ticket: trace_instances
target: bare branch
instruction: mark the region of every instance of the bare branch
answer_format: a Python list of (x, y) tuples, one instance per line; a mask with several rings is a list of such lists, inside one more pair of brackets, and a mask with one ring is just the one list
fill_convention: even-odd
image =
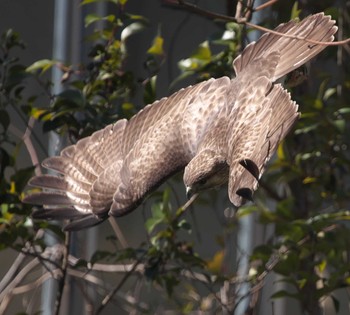
[(243, 24), (264, 32), (267, 32), (276, 35), (288, 38), (294, 39), (303, 40), (311, 44), (317, 45), (332, 46), (346, 45), (350, 43), (350, 38), (346, 39), (347, 40), (328, 42), (324, 41), (318, 41), (310, 39), (308, 39), (302, 36), (291, 35), (278, 32), (258, 25), (245, 21)]
[(15, 260), (6, 274), (3, 278), (0, 283), (0, 293), (4, 291), (14, 277), (26, 257), (27, 256), (23, 253), (20, 253), (16, 258)]
[(23, 267), (10, 283), (7, 286), (0, 295), (0, 302), (1, 300), (0, 309), (0, 314), (4, 314), (5, 311), (12, 297), (14, 288), (18, 287), (17, 286), (33, 269), (40, 265), (40, 263), (39, 259), (33, 259), (33, 260)]
[(199, 194), (197, 193), (193, 195), (183, 206), (178, 209), (178, 214), (177, 212), (178, 216), (179, 216), (183, 215), (187, 209), (191, 206), (194, 201), (195, 201)]
[(128, 243), (121, 230), (119, 225), (114, 217), (109, 217), (109, 219), (108, 220), (116, 236), (120, 243), (122, 248), (124, 249), (129, 247)]
[(298, 36), (281, 33), (252, 23), (247, 21), (247, 18), (243, 17), (233, 17), (217, 13), (212, 12), (201, 8), (193, 4), (178, 0), (163, 0), (163, 4), (169, 5), (180, 8), (183, 8), (194, 13), (205, 17), (211, 19), (215, 20), (216, 19), (229, 22), (234, 22), (238, 24), (242, 24), (261, 31), (288, 38), (302, 40), (314, 45), (337, 46), (342, 45), (346, 45), (350, 43), (350, 38), (341, 41), (325, 42), (308, 39), (302, 36)]
[(270, 6), (279, 1), (280, 0), (270, 0), (266, 2), (267, 3), (262, 4), (254, 9), (254, 11), (259, 11), (264, 9)]
[(59, 278), (58, 287), (55, 303), (55, 312), (54, 314), (58, 315), (60, 311), (60, 308), (62, 300), (63, 292), (65, 284), (66, 277), (68, 264), (68, 256), (70, 244), (71, 234), (67, 231), (65, 234), (65, 247), (63, 252), (62, 267), (62, 276)]
[(38, 278), (34, 281), (21, 286), (18, 286), (12, 290), (12, 294), (15, 295), (19, 294), (23, 294), (30, 291), (34, 290), (40, 286), (46, 281), (50, 279), (52, 279), (52, 275), (53, 273), (56, 278), (59, 277), (61, 274), (61, 270), (59, 269), (54, 269), (56, 270), (52, 270), (52, 272), (47, 272), (43, 274)]
[(113, 297), (125, 283), (132, 274), (133, 276), (133, 273), (137, 268), (146, 254), (148, 252), (145, 252), (134, 264), (130, 271), (126, 274), (125, 275), (116, 287), (108, 294), (105, 297), (102, 301), (101, 304), (97, 310), (96, 313), (97, 314), (101, 313), (102, 311)]

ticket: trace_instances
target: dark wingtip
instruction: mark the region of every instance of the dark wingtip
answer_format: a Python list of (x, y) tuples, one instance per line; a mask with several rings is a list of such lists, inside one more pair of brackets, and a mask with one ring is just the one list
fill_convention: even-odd
[(34, 207), (36, 208), (33, 208), (33, 212), (31, 213), (31, 217), (34, 219), (58, 220), (68, 219), (72, 219), (81, 218), (86, 216), (86, 214), (76, 210), (73, 208), (56, 208), (52, 209), (38, 208)]
[(92, 227), (102, 223), (103, 222), (108, 218), (106, 217), (101, 218), (94, 216), (96, 215), (93, 214), (89, 215), (77, 220), (75, 220), (68, 224), (63, 227), (63, 231), (70, 231), (68, 232), (74, 231), (78, 231), (83, 229)]
[(256, 163), (249, 159), (244, 159), (239, 162), (240, 166), (241, 165), (257, 180), (259, 180), (259, 176), (260, 174), (258, 166), (257, 167)]
[(253, 191), (251, 189), (247, 188), (241, 188), (237, 190), (236, 193), (238, 195), (241, 197), (250, 201), (253, 201)]

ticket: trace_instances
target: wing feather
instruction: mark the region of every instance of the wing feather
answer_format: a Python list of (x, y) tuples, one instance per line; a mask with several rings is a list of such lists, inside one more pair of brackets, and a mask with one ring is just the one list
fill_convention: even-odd
[(233, 81), (226, 77), (205, 81), (181, 90), (146, 107), (128, 121), (121, 120), (64, 149), (58, 157), (50, 157), (43, 162), (43, 166), (55, 171), (58, 175), (46, 175), (34, 177), (29, 184), (45, 189), (41, 192), (27, 196), (23, 201), (44, 206), (36, 215), (44, 217), (45, 210), (48, 218), (73, 218), (78, 219), (67, 226), (68, 230), (80, 229), (100, 223), (110, 215), (122, 215), (136, 208), (149, 193), (173, 174), (181, 169), (204, 147), (211, 147), (225, 157), (230, 165), (229, 192), (231, 201), (236, 205), (240, 205), (244, 196), (249, 197), (249, 192), (255, 190), (266, 163), (271, 157), (280, 142), (298, 117), (296, 104), (290, 100), (289, 94), (279, 85), (272, 86), (273, 81), (303, 64), (324, 49), (326, 45), (312, 45), (306, 41), (290, 37), (303, 37), (319, 41), (332, 41), (337, 28), (329, 17), (321, 13), (309, 17), (298, 23), (293, 21), (277, 26), (276, 31), (287, 34), (289, 37), (272, 34), (265, 34), (255, 43), (250, 44), (233, 63), (237, 76)]
[[(144, 131), (143, 135), (136, 131), (139, 136), (124, 160), (120, 173), (120, 185), (114, 195), (110, 214), (114, 216), (123, 215), (137, 207), (148, 194), (162, 183), (170, 176), (184, 168), (196, 153), (202, 138), (211, 122), (215, 120), (220, 109), (226, 106), (227, 97), (231, 84), (230, 78), (225, 77), (218, 79), (211, 79), (180, 91), (174, 95), (155, 104), (143, 111), (141, 119), (138, 115), (130, 121), (130, 125), (135, 124)], [(168, 111), (159, 116), (157, 111), (157, 119), (152, 118), (153, 107), (162, 111), (167, 105)]]
[(334, 19), (333, 21), (330, 16), (325, 16), (323, 12), (310, 16), (304, 19), (300, 22), (293, 20), (278, 26), (275, 31), (298, 38), (292, 38), (270, 33), (266, 33), (257, 40), (259, 41), (250, 43), (241, 54), (234, 60), (233, 65), (237, 76), (243, 74), (248, 81), (253, 73), (257, 73), (251, 65), (252, 61), (256, 61), (262, 58), (266, 58), (269, 53), (276, 51), (283, 57), (278, 64), (273, 75), (269, 78), (274, 81), (297, 68), (315, 56), (328, 46), (324, 45), (314, 45), (299, 38), (306, 38), (318, 41), (330, 42), (334, 40), (334, 35), (337, 30)]
[[(258, 180), (264, 171), (265, 166), (275, 152), (279, 143), (287, 134), (299, 116), (297, 103), (291, 101), (290, 94), (279, 84), (273, 86), (272, 90), (267, 89), (267, 93), (264, 100), (260, 103), (262, 105), (253, 117), (243, 114), (240, 119), (246, 119), (253, 124), (246, 123), (243, 128), (239, 126), (241, 132), (236, 130), (232, 132), (230, 143), (234, 144), (230, 157), (229, 195), (231, 202), (239, 207), (245, 199), (249, 199), (258, 185)], [(262, 100), (254, 99), (259, 102)]]

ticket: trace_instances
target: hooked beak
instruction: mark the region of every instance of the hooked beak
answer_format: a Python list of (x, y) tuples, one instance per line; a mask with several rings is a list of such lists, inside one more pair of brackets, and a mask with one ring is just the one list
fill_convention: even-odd
[(186, 189), (186, 196), (188, 200), (190, 200), (194, 193), (191, 187), (189, 186), (187, 186)]

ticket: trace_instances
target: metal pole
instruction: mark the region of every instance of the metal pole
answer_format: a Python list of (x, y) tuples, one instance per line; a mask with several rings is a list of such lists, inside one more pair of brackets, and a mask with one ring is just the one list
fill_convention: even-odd
[[(66, 19), (68, 10), (68, 0), (55, 0), (54, 13), (53, 38), (53, 44), (52, 59), (63, 61), (66, 59), (66, 47), (67, 27), (67, 23)], [(50, 279), (43, 284), (42, 291), (42, 315), (52, 315), (53, 307), (55, 300), (57, 287), (56, 280)], [(51, 131), (49, 135), (48, 152), (49, 156), (56, 155), (60, 149), (61, 145), (61, 140), (57, 133)], [(52, 75), (51, 79), (53, 84), (52, 91), (54, 95), (62, 91), (61, 80), (61, 72), (56, 66), (52, 70)], [(47, 246), (51, 246), (58, 242), (56, 240), (52, 235), (46, 234), (45, 239)]]
[[(254, 221), (254, 215), (252, 214), (247, 216), (242, 217), (239, 221), (239, 229), (237, 235), (237, 241), (238, 251), (236, 256), (237, 258), (237, 276), (242, 277), (247, 276), (249, 272), (249, 258), (252, 253), (254, 246), (254, 239), (255, 231), (256, 227)], [(238, 287), (237, 294), (237, 300), (244, 296), (247, 296), (239, 304), (235, 311), (235, 315), (240, 315), (245, 314), (250, 301), (249, 293), (250, 287), (251, 287), (249, 283), (243, 283)], [(261, 21), (262, 17), (262, 10), (255, 12), (252, 16), (252, 23), (257, 24)], [(250, 41), (255, 41), (260, 37), (260, 32), (254, 31), (249, 33), (248, 37)], [(260, 0), (255, 0), (255, 6), (258, 6), (263, 2)]]

